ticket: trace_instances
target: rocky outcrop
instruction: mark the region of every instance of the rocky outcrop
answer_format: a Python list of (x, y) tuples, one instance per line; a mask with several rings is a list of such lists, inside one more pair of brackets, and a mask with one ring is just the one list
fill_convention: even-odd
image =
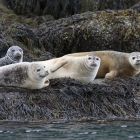
[(62, 79), (55, 79), (50, 81), (50, 86), (40, 90), (29, 90), (20, 88), (6, 87), (1, 87), (0, 100), (0, 120), (21, 121), (49, 121), (47, 122), (56, 121), (61, 121), (59, 120), (67, 121), (71, 121), (75, 120), (78, 121), (83, 119), (88, 120), (88, 119), (95, 120), (99, 120), (122, 119), (135, 119), (140, 117), (140, 100), (139, 102), (140, 94), (140, 80), (132, 78), (122, 79), (124, 78), (116, 78), (112, 81), (105, 81), (98, 84), (88, 85), (80, 83), (68, 78), (64, 78)]
[(39, 28), (36, 28), (37, 35), (39, 39), (47, 51), (51, 52), (57, 56), (61, 56), (68, 53), (75, 52), (89, 51), (102, 50), (112, 50), (128, 52), (136, 51), (140, 51), (140, 47), (139, 49), (140, 43), (140, 28), (139, 24), (140, 20), (140, 14), (131, 10), (113, 11), (115, 10), (105, 10), (107, 11), (90, 12), (74, 15), (70, 17), (57, 20), (56, 20), (52, 22), (47, 22), (40, 25)]
[(6, 1), (8, 6), (17, 14), (22, 15), (29, 15), (33, 14), (38, 15), (51, 15), (57, 19), (59, 18), (71, 16), (72, 15), (81, 13), (89, 11), (98, 11), (108, 9), (120, 10), (121, 9), (127, 9), (131, 7), (139, 1), (140, 0), (102, 0), (104, 1), (100, 0), (31, 0), (4, 0)]
[[(30, 18), (21, 17), (16, 15), (13, 11), (9, 10), (2, 4), (0, 4), (0, 17), (1, 15), (0, 24), (0, 44), (1, 42), (0, 51), (0, 57), (4, 56), (8, 48), (13, 45), (17, 45), (21, 47), (23, 49), (24, 53), (24, 61), (33, 61), (39, 59), (44, 55), (46, 54), (46, 59), (52, 58), (50, 53), (45, 53), (45, 49), (44, 48), (41, 44), (38, 38), (38, 37), (34, 31), (33, 27), (37, 26), (44, 21), (47, 21), (42, 17)], [(38, 18), (42, 19), (43, 18), (45, 20), (38, 22)], [(27, 52), (31, 51), (30, 52), (30, 53)], [(49, 54), (49, 56), (47, 55)]]
[[(139, 51), (140, 40), (139, 25), (139, 13), (136, 12), (130, 9), (126, 10), (118, 11), (110, 10), (94, 12), (88, 12), (71, 16), (67, 18), (63, 18), (58, 20), (54, 20), (51, 16), (48, 23), (47, 20), (43, 15), (43, 17), (35, 16), (30, 18), (18, 16), (11, 11), (7, 9), (2, 5), (0, 5), (1, 16), (0, 25), (1, 39), (5, 38), (1, 43), (5, 45), (5, 50), (12, 45), (18, 45), (24, 49), (25, 55), (25, 60), (31, 60), (29, 61), (38, 60), (42, 56), (42, 52), (46, 51), (51, 53), (58, 57), (72, 52), (88, 51), (99, 50), (111, 50), (122, 51), (126, 52)], [(25, 53), (30, 51), (30, 55), (26, 57), (29, 53)]]
[[(139, 44), (140, 46), (140, 14), (133, 9), (123, 10), (118, 11), (114, 10), (109, 10), (94, 12), (87, 12), (56, 20), (51, 16), (38, 16), (30, 14), (25, 16), (19, 16), (5, 7), (6, 3), (4, 5), (0, 4), (0, 56), (2, 56), (11, 45), (18, 45), (24, 50), (24, 61), (29, 61), (44, 60), (52, 58), (56, 56), (61, 56), (68, 53), (74, 52), (100, 50), (113, 50), (129, 52), (134, 51), (140, 51)], [(0, 86), (1, 91), (0, 96), (0, 120), (33, 121), (46, 120), (44, 121), (63, 120), (70, 120), (93, 119), (97, 120), (100, 119), (115, 119), (122, 118), (120, 119), (130, 118), (134, 119), (140, 117), (140, 101), (139, 103), (140, 95), (140, 79), (135, 77), (133, 78), (116, 78), (110, 81), (96, 82), (93, 84), (85, 85), (68, 78), (51, 80), (49, 86), (40, 90), (30, 90), (12, 87), (4, 87)], [(28, 4), (18, 0), (14, 4), (15, 0), (9, 1), (12, 8), (18, 13), (19, 9), (26, 14), (29, 9), (38, 13), (38, 6), (39, 4), (34, 1), (26, 1)], [(47, 11), (46, 5), (43, 6)], [(31, 9), (32, 3), (34, 8)], [(126, 1), (129, 3), (133, 1)]]
[(130, 8), (131, 9), (137, 12), (140, 12), (140, 2), (136, 3), (135, 5)]

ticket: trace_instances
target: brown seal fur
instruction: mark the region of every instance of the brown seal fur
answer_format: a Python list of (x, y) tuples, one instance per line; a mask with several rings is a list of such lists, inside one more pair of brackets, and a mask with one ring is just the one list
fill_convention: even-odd
[(83, 56), (89, 54), (95, 54), (99, 56), (101, 60), (101, 62), (99, 70), (96, 76), (96, 78), (104, 78), (111, 79), (115, 77), (130, 77), (135, 75), (140, 72), (140, 52), (125, 53), (121, 52), (113, 51), (95, 51), (91, 52), (85, 52), (77, 53), (67, 54), (67, 56)]

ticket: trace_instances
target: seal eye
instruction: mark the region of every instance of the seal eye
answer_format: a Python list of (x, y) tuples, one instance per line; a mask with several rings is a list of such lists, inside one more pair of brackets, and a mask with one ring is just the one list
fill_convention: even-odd
[(19, 49), (20, 52), (22, 52), (22, 49)]
[(45, 66), (44, 67), (45, 69)]
[(10, 50), (13, 52), (15, 52), (15, 50)]
[(88, 60), (91, 60), (91, 57), (88, 57)]
[(132, 57), (133, 61), (136, 57)]
[(99, 60), (99, 58), (96, 58), (96, 60)]
[(42, 69), (37, 69), (37, 73), (38, 72)]

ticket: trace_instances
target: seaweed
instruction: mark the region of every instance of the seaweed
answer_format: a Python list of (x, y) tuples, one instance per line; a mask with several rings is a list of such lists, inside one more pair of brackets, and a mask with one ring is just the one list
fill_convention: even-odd
[(44, 88), (39, 90), (31, 90), (15, 87), (17, 88), (9, 87), (1, 87), (0, 100), (0, 113), (1, 115), (0, 120), (21, 121), (49, 121), (57, 120), (57, 121), (61, 120), (70, 121), (75, 120), (90, 119), (99, 120), (97, 119), (124, 118), (138, 118), (140, 114), (139, 106), (140, 104), (139, 100), (140, 86), (140, 80), (133, 78), (115, 78), (112, 80), (106, 80), (100, 83), (95, 84), (83, 84), (72, 79), (68, 78), (64, 78), (60, 79), (54, 79), (50, 80), (50, 86)]

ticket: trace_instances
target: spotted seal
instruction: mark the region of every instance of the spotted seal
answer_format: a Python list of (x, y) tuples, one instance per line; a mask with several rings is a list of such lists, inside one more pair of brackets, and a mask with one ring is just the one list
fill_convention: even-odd
[(0, 68), (0, 85), (9, 86), (13, 86), (25, 88), (30, 89), (40, 89), (49, 85), (49, 80), (46, 79), (46, 76), (49, 74), (47, 68), (43, 64), (36, 62), (22, 62), (20, 63), (12, 64), (1, 67)]
[(6, 55), (4, 57), (0, 58), (0, 66), (2, 66), (15, 63), (19, 63), (23, 61), (23, 52), (22, 48), (21, 48), (18, 46), (11, 46), (7, 51)]

